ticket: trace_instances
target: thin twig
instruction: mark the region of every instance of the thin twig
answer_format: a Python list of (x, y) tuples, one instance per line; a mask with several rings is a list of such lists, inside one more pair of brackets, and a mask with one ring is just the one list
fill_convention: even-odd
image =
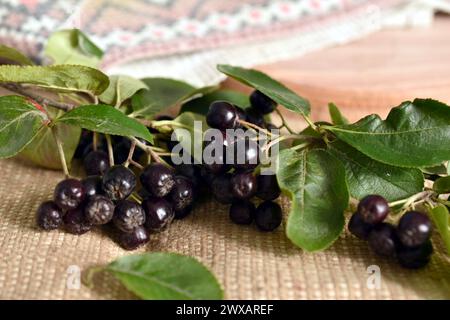
[(294, 132), (294, 130), (290, 128), (281, 112), (277, 107), (275, 110), (278, 115), (280, 118), (282, 122), (282, 126), (284, 126), (289, 132), (289, 133), (293, 134)]
[(278, 136), (271, 133), (270, 131), (260, 127), (252, 123), (243, 120), (239, 120), (237, 121), (245, 127), (253, 129), (257, 131), (259, 131), (263, 132), (269, 136)]
[(127, 159), (124, 164), (125, 167), (128, 167), (132, 160), (132, 156), (133, 157), (136, 145), (136, 143), (135, 141), (131, 141), (131, 144)]
[(130, 140), (135, 142), (137, 147), (138, 147), (147, 152), (154, 161), (162, 163), (171, 168), (173, 167), (169, 164), (157, 154), (154, 150), (152, 146), (149, 146), (143, 143), (136, 138), (134, 137), (133, 136)]
[(114, 155), (113, 150), (112, 143), (110, 135), (106, 134), (105, 133), (105, 138), (107, 142), (107, 146), (109, 159), (110, 165), (111, 167), (114, 166)]
[(34, 93), (28, 91), (22, 86), (15, 84), (9, 83), (5, 83), (7, 84), (1, 84), (0, 86), (3, 87), (8, 90), (30, 98), (41, 104), (49, 106), (66, 111), (70, 111), (77, 106), (73, 104), (54, 101)]
[(62, 167), (64, 173), (66, 178), (69, 178), (70, 176), (64, 153), (63, 146), (61, 141), (58, 135), (57, 130), (55, 126), (54, 125), (51, 129), (53, 135), (55, 140), (60, 158), (61, 163)]
[(141, 170), (145, 169), (144, 168), (141, 164), (137, 162), (132, 159), (129, 161), (129, 164), (131, 164)]
[(93, 150), (96, 151), (97, 151), (98, 145), (98, 133), (94, 131), (93, 132)]

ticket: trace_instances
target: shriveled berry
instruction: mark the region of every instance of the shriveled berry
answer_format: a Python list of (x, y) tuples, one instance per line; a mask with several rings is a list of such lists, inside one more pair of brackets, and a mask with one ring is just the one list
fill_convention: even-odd
[(348, 224), (348, 229), (352, 234), (361, 239), (366, 240), (368, 237), (370, 232), (373, 228), (373, 225), (365, 223), (362, 219), (362, 218), (359, 212), (355, 212), (351, 217)]
[(208, 125), (212, 128), (220, 129), (222, 130), (227, 129), (231, 129), (235, 128), (238, 116), (235, 107), (231, 104), (225, 101), (216, 101), (211, 104), (209, 108), (208, 112), (206, 116), (206, 121)]
[(377, 224), (382, 222), (387, 216), (389, 212), (389, 206), (385, 198), (378, 195), (368, 195), (361, 200), (358, 205), (357, 209), (361, 216), (364, 222), (371, 224)]
[(231, 179), (232, 175), (228, 173), (221, 175), (215, 177), (211, 185), (213, 195), (215, 199), (219, 202), (223, 204), (231, 204), (234, 199), (234, 197), (231, 191)]
[(79, 206), (85, 197), (85, 193), (84, 188), (82, 184), (79, 180), (73, 179), (65, 179), (58, 183), (55, 188), (54, 193), (54, 201), (60, 208), (64, 210), (68, 210), (73, 209)]
[(37, 223), (39, 227), (45, 230), (51, 230), (59, 228), (63, 222), (63, 211), (58, 207), (54, 201), (46, 201), (39, 206), (37, 210)]
[(410, 247), (414, 247), (419, 246), (423, 244), (428, 241), (431, 235), (432, 229), (432, 224), (428, 216), (420, 212), (414, 211), (409, 211), (402, 216), (398, 224), (397, 229), (397, 233), (398, 237), (404, 246)]
[(193, 203), (194, 197), (194, 188), (192, 183), (186, 177), (180, 176), (175, 176), (175, 184), (169, 196), (171, 202), (175, 211), (181, 210), (187, 207)]
[(84, 168), (88, 176), (91, 175), (103, 175), (110, 166), (109, 163), (109, 158), (107, 153), (103, 151), (99, 150), (95, 151), (92, 151), (86, 155), (86, 156), (83, 161)]
[(96, 195), (91, 198), (87, 203), (85, 209), (85, 215), (88, 222), (95, 225), (102, 225), (108, 223), (113, 218), (114, 210), (114, 203), (110, 199), (105, 196), (100, 195)]
[(267, 96), (261, 92), (257, 90), (255, 90), (250, 96), (250, 102), (253, 108), (257, 109), (258, 110), (263, 114), (268, 114), (274, 111), (277, 105), (277, 103)]
[(115, 201), (125, 199), (131, 194), (136, 186), (136, 178), (133, 172), (129, 169), (121, 165), (115, 165), (105, 172), (105, 174), (103, 177), (103, 190), (111, 199)]
[(87, 220), (84, 213), (84, 206), (79, 206), (78, 208), (71, 210), (67, 211), (63, 218), (64, 224), (64, 228), (67, 232), (72, 234), (79, 235), (86, 233), (92, 229), (92, 224), (89, 222)]
[(145, 213), (141, 206), (133, 201), (125, 200), (120, 200), (117, 204), (114, 210), (113, 222), (116, 227), (120, 230), (124, 232), (130, 232), (139, 226), (143, 225), (145, 222)]
[(148, 230), (153, 231), (160, 231), (166, 228), (172, 221), (174, 217), (174, 212), (172, 204), (166, 200), (162, 198), (151, 197), (146, 199), (142, 202), (142, 206), (144, 210), (146, 217), (145, 226)]
[(154, 196), (159, 197), (163, 197), (169, 194), (175, 184), (175, 177), (173, 171), (169, 168), (162, 164), (158, 163), (152, 163), (146, 167), (140, 176), (140, 180), (144, 188), (145, 188)]
[(249, 201), (245, 200), (240, 200), (233, 203), (230, 208), (229, 213), (230, 218), (234, 223), (239, 224), (250, 224), (253, 220), (255, 215), (255, 211), (256, 209), (254, 204)]
[(262, 175), (262, 174), (257, 177), (257, 192), (256, 196), (261, 199), (264, 200), (274, 200), (280, 196), (281, 192), (281, 191), (278, 184), (277, 179), (275, 174), (268, 174)]
[(248, 199), (252, 197), (256, 194), (257, 188), (257, 180), (253, 173), (249, 172), (243, 172), (234, 174), (231, 180), (231, 191), (234, 197), (238, 199)]
[(119, 236), (119, 243), (122, 248), (126, 250), (134, 250), (143, 245), (149, 242), (149, 235), (147, 231), (144, 227), (140, 226), (131, 231), (132, 232), (122, 232)]
[(394, 226), (390, 224), (384, 222), (375, 226), (369, 234), (368, 239), (369, 247), (377, 254), (381, 256), (391, 257), (395, 257), (398, 244), (398, 239), (396, 235), (396, 231)]
[(81, 181), (84, 187), (86, 197), (91, 197), (95, 195), (99, 195), (103, 194), (102, 183), (102, 177), (100, 176), (89, 176), (87, 177)]
[(181, 210), (175, 211), (174, 214), (174, 218), (177, 219), (182, 219), (188, 216), (193, 210), (193, 205), (191, 205)]
[(255, 222), (258, 228), (263, 231), (270, 231), (274, 230), (281, 224), (282, 220), (282, 212), (281, 208), (277, 203), (269, 201), (265, 201), (258, 206), (255, 212)]
[(421, 268), (425, 266), (429, 263), (431, 254), (433, 253), (433, 247), (431, 242), (432, 241), (428, 240), (423, 244), (414, 248), (402, 246), (401, 245), (397, 252), (397, 257), (400, 265), (406, 268), (412, 269), (416, 269)]
[(251, 107), (245, 109), (246, 115), (247, 113), (246, 121), (263, 128), (265, 125), (264, 115), (255, 108)]

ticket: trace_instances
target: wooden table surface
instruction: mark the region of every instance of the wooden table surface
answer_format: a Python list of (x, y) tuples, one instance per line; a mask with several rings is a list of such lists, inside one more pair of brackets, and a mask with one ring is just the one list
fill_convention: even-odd
[[(436, 19), (434, 25), (428, 28), (396, 29), (381, 31), (355, 42), (311, 53), (298, 58), (257, 67), (285, 84), (292, 89), (310, 100), (312, 107), (312, 117), (317, 120), (328, 120), (327, 107), (329, 101), (335, 102), (343, 111), (350, 120), (356, 120), (370, 113), (378, 113), (385, 116), (390, 108), (398, 105), (403, 101), (417, 98), (434, 98), (450, 104), (450, 16), (439, 15)], [(235, 87), (234, 83), (228, 81), (227, 85)], [(304, 124), (298, 123), (299, 128)]]

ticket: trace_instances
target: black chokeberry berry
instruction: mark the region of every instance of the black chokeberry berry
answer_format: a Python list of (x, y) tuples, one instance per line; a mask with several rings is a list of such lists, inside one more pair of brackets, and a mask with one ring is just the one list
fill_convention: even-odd
[(74, 156), (75, 159), (80, 159), (83, 157), (84, 151), (88, 145), (90, 145), (92, 142), (93, 133), (90, 131), (83, 129), (81, 133), (79, 142), (75, 151)]
[(36, 217), (38, 226), (45, 230), (51, 230), (59, 228), (63, 222), (63, 212), (60, 207), (56, 205), (55, 201), (46, 201), (41, 204), (38, 208)]
[(152, 163), (146, 167), (140, 176), (140, 180), (143, 187), (147, 189), (153, 196), (160, 197), (164, 197), (170, 193), (175, 184), (175, 177), (173, 171), (169, 168), (162, 164), (158, 163)]
[(166, 200), (162, 198), (151, 197), (146, 199), (142, 202), (142, 206), (144, 210), (146, 217), (145, 222), (145, 226), (148, 230), (153, 231), (160, 231), (164, 229), (170, 224), (174, 217), (174, 213), (173, 206)]
[(231, 183), (231, 190), (234, 197), (238, 199), (248, 199), (252, 197), (256, 194), (257, 188), (257, 180), (255, 176), (254, 176), (252, 172), (238, 172), (232, 176)]
[(414, 247), (419, 246), (425, 243), (430, 238), (432, 230), (432, 224), (428, 216), (420, 212), (414, 211), (409, 211), (402, 216), (398, 224), (397, 229), (397, 233), (398, 237), (404, 246), (410, 247)]
[(256, 109), (252, 107), (248, 107), (250, 108), (245, 109), (246, 115), (246, 121), (251, 123), (259, 127), (264, 128), (265, 126), (265, 122), (264, 115)]
[(357, 210), (360, 214), (363, 221), (370, 224), (377, 224), (382, 222), (387, 216), (389, 212), (389, 206), (385, 198), (378, 195), (368, 195), (359, 202)]
[(113, 222), (116, 227), (120, 230), (124, 232), (130, 232), (139, 226), (143, 225), (145, 222), (145, 213), (141, 206), (133, 201), (125, 200), (120, 200), (117, 204), (114, 210)]
[(213, 180), (211, 186), (212, 192), (214, 197), (219, 203), (226, 204), (231, 204), (234, 199), (234, 197), (231, 190), (231, 181), (232, 175), (228, 173), (225, 174), (216, 176)]
[(84, 168), (88, 176), (91, 175), (103, 175), (107, 169), (109, 169), (110, 165), (109, 164), (109, 158), (107, 153), (103, 151), (99, 150), (95, 151), (92, 151), (86, 155), (86, 156), (83, 161)]
[(247, 119), (247, 115), (245, 111), (241, 108), (235, 105), (234, 106), (236, 111), (237, 117), (240, 120), (246, 121)]
[(147, 231), (144, 227), (140, 226), (132, 230), (131, 232), (121, 232), (119, 236), (119, 243), (122, 248), (126, 250), (134, 250), (141, 246), (145, 244), (149, 241), (149, 235)]
[(373, 225), (367, 223), (363, 221), (361, 216), (359, 212), (355, 212), (351, 217), (348, 224), (348, 229), (352, 234), (361, 239), (366, 240), (368, 237), (370, 232), (373, 228)]
[(255, 222), (258, 228), (263, 231), (270, 231), (274, 230), (281, 224), (282, 220), (282, 212), (281, 208), (277, 203), (269, 201), (265, 201), (259, 205), (256, 209), (255, 214)]
[(133, 191), (136, 186), (136, 178), (134, 174), (130, 169), (125, 167), (121, 165), (115, 165), (106, 171), (103, 177), (103, 189), (106, 194), (114, 201), (126, 199)]
[(63, 180), (56, 185), (54, 192), (54, 201), (61, 209), (66, 210), (74, 209), (79, 206), (85, 197), (85, 193), (84, 188), (82, 184), (79, 180), (73, 179), (72, 178)]
[(97, 195), (90, 198), (86, 205), (84, 210), (87, 221), (94, 225), (102, 225), (107, 223), (112, 220), (114, 212), (114, 203), (110, 199), (105, 196)]
[(430, 257), (433, 252), (433, 247), (431, 241), (427, 240), (424, 244), (413, 248), (404, 246), (400, 246), (397, 252), (397, 257), (400, 265), (406, 268), (412, 269), (416, 269), (421, 268), (427, 265), (430, 260)]
[(220, 129), (222, 130), (235, 128), (238, 118), (237, 112), (235, 107), (231, 104), (225, 101), (214, 101), (210, 106), (208, 112), (206, 116), (206, 121), (208, 125), (212, 128)]
[(280, 196), (281, 192), (281, 191), (278, 184), (277, 179), (275, 174), (266, 174), (262, 175), (262, 174), (257, 177), (257, 197), (263, 200), (274, 200)]
[(263, 114), (268, 114), (274, 111), (277, 105), (277, 103), (267, 96), (261, 92), (257, 90), (254, 90), (250, 96), (250, 102), (253, 108), (257, 109), (258, 110)]
[(91, 197), (95, 195), (99, 195), (103, 194), (102, 183), (102, 177), (100, 176), (89, 176), (87, 177), (81, 181), (84, 187), (86, 197)]
[(200, 168), (198, 165), (192, 164), (180, 164), (175, 167), (177, 174), (178, 174), (187, 178), (191, 181), (195, 188), (196, 187), (200, 185), (201, 176), (200, 173)]
[(229, 212), (230, 219), (235, 223), (238, 224), (250, 224), (253, 220), (255, 215), (255, 211), (256, 209), (254, 204), (249, 201), (245, 200), (238, 200), (231, 205)]
[(77, 208), (72, 210), (67, 211), (63, 218), (64, 224), (64, 228), (67, 232), (72, 234), (79, 235), (86, 233), (92, 229), (92, 223), (88, 222), (84, 213), (84, 209), (83, 204)]
[(189, 215), (193, 210), (193, 205), (191, 205), (181, 210), (175, 211), (174, 214), (174, 218), (180, 220), (178, 219), (183, 219)]
[(222, 134), (220, 139), (213, 139), (204, 143), (204, 161), (203, 166), (209, 171), (214, 174), (219, 174), (227, 172), (230, 168), (227, 162), (227, 147), (229, 146), (230, 140), (227, 136), (225, 132), (221, 132)]
[(171, 202), (175, 211), (179, 211), (187, 207), (193, 203), (194, 197), (194, 188), (192, 183), (186, 177), (180, 176), (175, 176), (175, 184), (169, 196)]
[(381, 256), (391, 257), (395, 257), (397, 248), (399, 243), (397, 237), (395, 227), (392, 225), (384, 222), (375, 226), (370, 232), (368, 238), (369, 247), (377, 254)]
[(241, 138), (233, 141), (228, 148), (229, 152), (233, 152), (234, 158), (234, 168), (239, 171), (248, 171), (252, 170), (257, 167), (259, 163), (260, 155), (260, 148), (257, 141), (254, 141), (248, 138)]

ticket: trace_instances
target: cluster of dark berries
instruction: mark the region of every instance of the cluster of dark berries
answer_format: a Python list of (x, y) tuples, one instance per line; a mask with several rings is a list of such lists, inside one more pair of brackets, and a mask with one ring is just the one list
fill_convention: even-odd
[[(225, 101), (216, 101), (210, 105), (206, 118), (207, 124), (212, 128), (221, 130), (223, 146), (218, 146), (223, 149), (222, 156), (217, 158), (213, 163), (204, 163), (200, 171), (201, 178), (211, 190), (215, 200), (223, 204), (231, 204), (229, 214), (232, 221), (238, 224), (250, 224), (254, 221), (259, 230), (272, 231), (280, 225), (282, 220), (282, 212), (280, 206), (272, 201), (280, 196), (280, 190), (275, 175), (256, 175), (253, 170), (258, 166), (260, 150), (257, 142), (248, 140), (242, 141), (228, 138), (226, 129), (244, 129), (239, 120), (251, 123), (261, 128), (270, 129), (274, 126), (265, 122), (264, 116), (274, 111), (277, 105), (274, 101), (259, 91), (254, 91), (250, 97), (251, 107), (244, 110), (237, 106)], [(255, 196), (265, 201), (256, 206), (250, 200)], [(229, 153), (234, 160), (233, 164), (226, 163)], [(237, 147), (240, 143), (244, 147), (239, 154)], [(210, 141), (213, 145), (216, 141)]]
[(397, 226), (391, 224), (384, 221), (390, 210), (387, 201), (382, 197), (378, 195), (369, 195), (362, 199), (359, 203), (356, 213), (353, 214), (349, 222), (348, 227), (349, 231), (357, 237), (368, 241), (370, 247), (376, 254), (387, 257), (396, 258), (402, 267), (411, 268), (420, 268), (425, 266), (429, 262), (433, 249), (430, 238), (432, 230), (432, 225), (430, 220), (427, 215), (417, 211), (411, 211), (407, 212), (401, 217)]

